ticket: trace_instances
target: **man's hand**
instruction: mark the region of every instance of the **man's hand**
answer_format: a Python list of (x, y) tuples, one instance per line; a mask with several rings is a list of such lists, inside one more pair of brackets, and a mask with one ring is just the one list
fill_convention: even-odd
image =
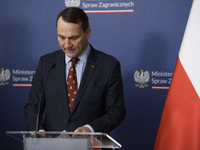
[[(91, 132), (89, 128), (85, 126), (81, 126), (83, 127), (79, 127), (73, 132)], [(88, 138), (91, 136), (87, 135), (83, 135), (73, 134), (72, 137), (74, 138), (75, 137), (79, 137)]]
[(85, 126), (83, 126), (78, 128), (73, 132), (91, 132), (89, 128)]
[(46, 131), (45, 130), (41, 130), (39, 131), (40, 133), (39, 134), (41, 138), (53, 138), (48, 134), (46, 134), (42, 133)]

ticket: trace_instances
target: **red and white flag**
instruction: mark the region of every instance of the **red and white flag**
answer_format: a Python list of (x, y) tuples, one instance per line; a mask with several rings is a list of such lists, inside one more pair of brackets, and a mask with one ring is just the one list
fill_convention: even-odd
[(154, 150), (200, 150), (200, 0), (194, 0), (191, 9), (189, 17), (183, 39), (178, 58), (173, 75), (171, 84), (169, 89), (160, 123), (155, 144)]

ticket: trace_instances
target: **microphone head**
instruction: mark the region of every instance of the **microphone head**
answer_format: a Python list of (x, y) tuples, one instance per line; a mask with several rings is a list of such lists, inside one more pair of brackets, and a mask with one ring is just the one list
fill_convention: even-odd
[(51, 64), (51, 69), (54, 69), (56, 65), (55, 61), (54, 63)]

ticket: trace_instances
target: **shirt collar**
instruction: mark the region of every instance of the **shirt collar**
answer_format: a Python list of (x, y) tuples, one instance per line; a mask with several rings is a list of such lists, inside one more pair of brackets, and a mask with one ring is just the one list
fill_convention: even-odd
[[(87, 47), (79, 56), (78, 55), (79, 60), (83, 62), (84, 63), (88, 62), (87, 61), (87, 59), (91, 50), (91, 47), (89, 43)], [(69, 61), (72, 59), (69, 57), (68, 57), (65, 53), (65, 60), (66, 64), (70, 62)]]

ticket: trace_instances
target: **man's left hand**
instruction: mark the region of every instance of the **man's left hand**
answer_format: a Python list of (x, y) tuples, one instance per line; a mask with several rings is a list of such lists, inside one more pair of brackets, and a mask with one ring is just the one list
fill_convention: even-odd
[(83, 126), (78, 128), (73, 132), (91, 132), (89, 128), (85, 126)]
[[(79, 127), (73, 132), (91, 132), (89, 128), (85, 126), (81, 126), (83, 127)], [(73, 138), (78, 137), (88, 138), (91, 136), (87, 135), (83, 135), (73, 134), (72, 136)]]

